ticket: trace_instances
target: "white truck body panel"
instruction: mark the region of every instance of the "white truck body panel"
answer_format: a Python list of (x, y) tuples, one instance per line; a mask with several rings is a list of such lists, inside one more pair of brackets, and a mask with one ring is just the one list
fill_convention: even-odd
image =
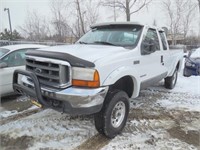
[[(89, 64), (90, 68), (86, 65), (86, 68), (98, 71), (99, 76), (99, 80), (101, 91), (97, 86), (97, 90), (91, 88), (92, 93), (96, 93), (91, 96), (92, 98), (84, 102), (90, 101), (93, 105), (94, 96), (95, 97), (101, 93), (101, 102), (109, 88), (106, 87), (111, 87), (121, 79), (128, 76), (129, 80), (131, 77), (132, 81), (133, 89), (131, 87), (132, 92), (129, 96), (133, 98), (137, 97), (139, 95), (139, 91), (144, 88), (173, 75), (176, 68), (181, 68), (183, 57), (183, 52), (176, 50), (170, 50), (164, 34), (164, 38), (160, 36), (164, 31), (155, 27), (150, 27), (146, 25), (137, 24), (133, 23), (112, 23), (111, 25), (122, 26), (120, 25), (136, 26), (135, 29), (140, 26), (141, 31), (137, 36), (137, 40), (136, 44), (132, 47), (124, 46), (118, 46), (111, 43), (106, 43), (106, 39), (102, 44), (88, 42), (84, 42), (78, 41), (76, 44), (72, 45), (57, 46), (39, 49), (40, 53), (30, 53), (27, 57), (27, 59), (35, 61), (38, 63), (43, 62), (50, 63), (62, 66), (63, 62), (67, 62), (69, 70), (73, 70), (73, 67), (78, 67), (76, 66), (76, 61), (81, 61), (79, 62), (88, 61), (84, 63)], [(82, 92), (84, 88), (88, 90), (88, 87), (75, 86), (73, 87), (72, 79), (73, 75), (73, 71), (69, 71), (69, 78), (68, 87), (61, 88), (59, 93), (59, 90), (50, 90), (55, 87), (45, 84), (50, 88), (46, 88), (47, 94), (51, 95), (51, 92), (55, 92), (55, 96), (56, 95), (63, 98), (60, 98), (61, 101), (69, 101), (72, 106), (72, 101), (68, 100), (66, 97), (72, 98), (73, 93), (69, 94), (69, 91), (77, 91), (78, 87)], [(157, 39), (153, 42), (157, 42), (151, 45), (158, 47), (151, 49), (147, 42), (149, 53), (141, 53), (145, 51), (144, 48), (142, 50), (142, 46), (150, 30), (154, 30), (150, 32), (157, 35)], [(25, 72), (23, 73), (28, 74), (35, 73), (36, 75), (43, 72), (40, 68), (37, 71), (37, 66), (30, 71)], [(90, 33), (92, 33), (96, 31), (96, 27), (103, 27), (108, 25), (111, 23), (103, 24), (93, 26)], [(124, 33), (134, 33), (138, 30), (131, 29), (131, 31), (124, 31)], [(26, 84), (30, 85), (29, 81), (26, 78), (23, 82)], [(76, 96), (74, 98), (81, 97), (81, 93), (75, 93)], [(79, 106), (80, 101), (76, 100), (76, 106)], [(108, 34), (106, 34), (108, 41), (109, 39), (109, 27), (108, 29)], [(45, 86), (41, 87), (41, 88), (45, 94)], [(163, 39), (165, 39), (166, 45), (163, 44)], [(61, 69), (58, 75), (62, 74)], [(79, 72), (80, 75), (85, 72)], [(87, 104), (84, 104), (80, 106), (86, 106)], [(120, 29), (113, 32), (118, 32)], [(81, 68), (85, 66), (78, 66)], [(102, 87), (104, 92), (102, 94)], [(58, 54), (55, 58), (55, 54)], [(67, 58), (63, 58), (64, 55)], [(78, 64), (84, 65), (78, 62)], [(75, 106), (74, 102), (73, 104), (74, 108)], [(33, 66), (35, 64), (30, 64)], [(73, 88), (69, 90), (68, 88)], [(124, 29), (126, 30), (126, 26)]]

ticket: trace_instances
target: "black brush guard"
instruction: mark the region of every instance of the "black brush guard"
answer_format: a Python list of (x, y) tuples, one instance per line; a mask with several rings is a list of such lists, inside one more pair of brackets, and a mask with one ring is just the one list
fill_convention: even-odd
[[(36, 75), (33, 73), (29, 71), (21, 70), (15, 70), (13, 76), (13, 88), (15, 92), (22, 94), (27, 95), (33, 98), (38, 101), (38, 102), (44, 106), (49, 106), (49, 105), (43, 98), (41, 91), (41, 87), (38, 79)], [(19, 74), (27, 76), (31, 78), (33, 82), (35, 90), (32, 89), (18, 83), (18, 78)]]

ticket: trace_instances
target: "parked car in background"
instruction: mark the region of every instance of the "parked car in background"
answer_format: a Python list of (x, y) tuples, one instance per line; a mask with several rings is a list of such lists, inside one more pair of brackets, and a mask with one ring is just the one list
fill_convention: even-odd
[(13, 73), (15, 69), (25, 69), (25, 52), (28, 50), (33, 50), (35, 49), (47, 47), (47, 46), (42, 45), (30, 44), (19, 44), (17, 45), (12, 45), (0, 47), (0, 96), (5, 96), (11, 94), (13, 91), (12, 85)]
[(185, 56), (185, 65), (183, 75), (187, 77), (191, 76), (192, 75), (196, 75), (194, 76), (200, 75), (200, 48), (197, 49), (192, 51), (191, 51), (188, 56)]

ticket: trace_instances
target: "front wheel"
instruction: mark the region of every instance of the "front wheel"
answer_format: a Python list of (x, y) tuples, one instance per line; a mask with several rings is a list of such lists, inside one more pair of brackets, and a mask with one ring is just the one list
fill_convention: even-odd
[(178, 75), (178, 71), (177, 68), (176, 68), (172, 76), (165, 78), (165, 88), (169, 89), (173, 89), (175, 86), (177, 82)]
[(101, 111), (97, 114), (96, 114), (94, 118), (95, 122), (95, 126), (98, 132), (102, 134), (103, 134), (109, 138), (113, 138), (122, 131), (126, 123), (129, 111), (129, 100), (128, 96), (125, 92), (117, 90), (115, 90), (110, 92), (109, 92), (105, 100), (104, 106), (103, 107)]

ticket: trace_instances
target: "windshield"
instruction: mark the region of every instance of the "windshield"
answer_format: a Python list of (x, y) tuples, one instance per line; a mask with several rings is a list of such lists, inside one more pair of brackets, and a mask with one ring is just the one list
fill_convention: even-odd
[(10, 51), (11, 50), (0, 48), (0, 58)]
[(195, 58), (200, 58), (200, 48), (197, 49), (193, 52), (192, 53), (190, 57)]
[(137, 44), (139, 40), (142, 30), (142, 26), (137, 25), (125, 26), (116, 26), (112, 25), (110, 26), (98, 27), (93, 29), (84, 35), (77, 43), (82, 44), (96, 44), (109, 45), (127, 47), (135, 47)]

